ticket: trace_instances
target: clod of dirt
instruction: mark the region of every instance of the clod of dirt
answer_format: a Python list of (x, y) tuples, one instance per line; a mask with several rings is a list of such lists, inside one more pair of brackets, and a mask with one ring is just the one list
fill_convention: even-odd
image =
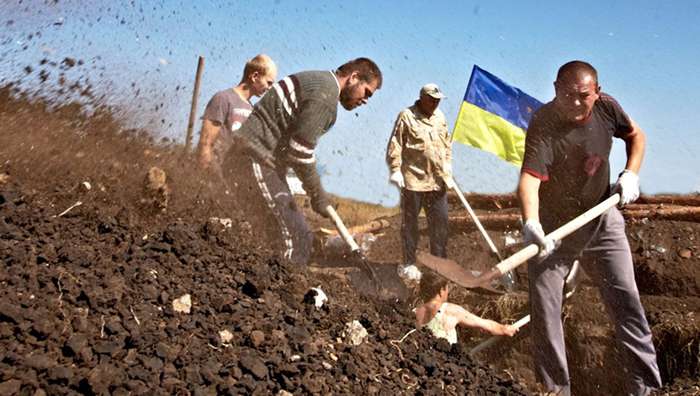
[(22, 381), (13, 379), (0, 383), (0, 394), (7, 395), (11, 395), (18, 394), (20, 390), (21, 384), (22, 386)]
[(265, 333), (259, 330), (255, 330), (250, 333), (250, 334), (249, 338), (252, 345), (256, 348), (260, 347), (264, 342), (266, 338)]
[(693, 255), (691, 250), (686, 248), (685, 248), (678, 250), (678, 254), (681, 258), (688, 259), (692, 257), (692, 255)]
[(146, 206), (150, 206), (157, 210), (164, 211), (167, 209), (170, 195), (170, 189), (166, 182), (167, 180), (167, 176), (165, 171), (158, 167), (154, 166), (149, 169), (145, 179), (144, 188), (145, 197), (141, 200)]

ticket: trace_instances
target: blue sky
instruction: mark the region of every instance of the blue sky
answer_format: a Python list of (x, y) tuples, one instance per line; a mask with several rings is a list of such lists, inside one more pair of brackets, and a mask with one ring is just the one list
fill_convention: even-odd
[[(544, 102), (553, 97), (552, 82), (559, 65), (574, 58), (588, 61), (598, 68), (603, 89), (614, 96), (648, 134), (648, 149), (641, 175), (643, 193), (700, 191), (700, 141), (698, 107), (700, 100), (700, 46), (696, 45), (700, 32), (700, 1), (595, 1), (570, 3), (558, 1), (522, 2), (499, 1), (401, 2), (202, 1), (118, 2), (94, 1), (88, 6), (77, 1), (44, 2), (36, 1), (5, 1), (0, 7), (0, 78), (10, 80), (23, 74), (22, 68), (44, 57), (59, 61), (67, 56), (84, 59), (96, 91), (108, 94), (110, 102), (129, 108), (135, 125), (157, 126), (161, 134), (183, 141), (198, 54), (207, 58), (197, 112), (200, 116), (211, 94), (237, 84), (245, 61), (261, 51), (271, 55), (278, 65), (282, 76), (306, 69), (332, 69), (352, 58), (364, 55), (375, 60), (384, 71), (385, 85), (364, 107), (350, 113), (340, 109), (336, 126), (320, 142), (318, 157), (324, 169), (323, 182), (331, 193), (391, 205), (398, 203), (398, 191), (387, 182), (388, 172), (384, 160), (386, 144), (397, 113), (416, 99), (420, 85), (436, 81), (448, 96), (440, 106), (453, 126), (472, 66), (476, 64)], [(490, 154), (455, 143), (454, 152), (455, 178), (466, 192), (510, 192), (516, 187), (518, 170)], [(617, 174), (624, 166), (624, 146), (617, 142), (612, 155), (612, 174)], [(28, 39), (28, 34), (37, 30), (43, 34)], [(141, 88), (138, 98), (132, 95), (136, 88)]]

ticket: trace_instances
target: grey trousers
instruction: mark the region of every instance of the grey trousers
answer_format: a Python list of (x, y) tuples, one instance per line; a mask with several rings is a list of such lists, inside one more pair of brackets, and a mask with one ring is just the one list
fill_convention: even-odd
[(609, 316), (614, 323), (617, 342), (631, 374), (628, 392), (634, 395), (647, 395), (652, 389), (662, 386), (651, 334), (640, 299), (634, 276), (632, 257), (625, 231), (624, 219), (617, 208), (612, 208), (602, 215), (599, 221), (589, 225), (563, 241), (562, 246), (542, 262), (531, 261), (528, 265), (530, 287), (531, 331), (535, 369), (538, 380), (550, 390), (563, 395), (570, 395), (570, 381), (566, 358), (563, 327), (561, 317), (564, 281), (574, 260), (579, 258), (583, 269), (598, 286)]

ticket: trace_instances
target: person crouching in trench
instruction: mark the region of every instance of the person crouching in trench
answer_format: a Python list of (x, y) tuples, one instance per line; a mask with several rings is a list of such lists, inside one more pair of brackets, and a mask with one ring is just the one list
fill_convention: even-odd
[(426, 327), (436, 338), (444, 338), (451, 344), (457, 343), (457, 336), (456, 325), (480, 329), (493, 335), (499, 335), (512, 337), (519, 329), (511, 325), (505, 325), (492, 320), (482, 318), (470, 312), (461, 306), (448, 302), (449, 287), (447, 281), (434, 276), (426, 276), (421, 282), (419, 294), (425, 303), (414, 310), (417, 330)]

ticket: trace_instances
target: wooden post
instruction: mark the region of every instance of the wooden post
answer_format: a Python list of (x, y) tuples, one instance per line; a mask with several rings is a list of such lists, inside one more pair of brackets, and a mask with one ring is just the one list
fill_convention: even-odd
[(196, 74), (191, 107), (187, 129), (185, 147), (185, 152), (186, 154), (190, 152), (192, 138), (192, 134), (195, 121), (196, 117), (196, 111), (199, 92), (201, 77), (203, 72), (204, 64), (204, 57), (199, 56), (198, 60), (198, 64)]

